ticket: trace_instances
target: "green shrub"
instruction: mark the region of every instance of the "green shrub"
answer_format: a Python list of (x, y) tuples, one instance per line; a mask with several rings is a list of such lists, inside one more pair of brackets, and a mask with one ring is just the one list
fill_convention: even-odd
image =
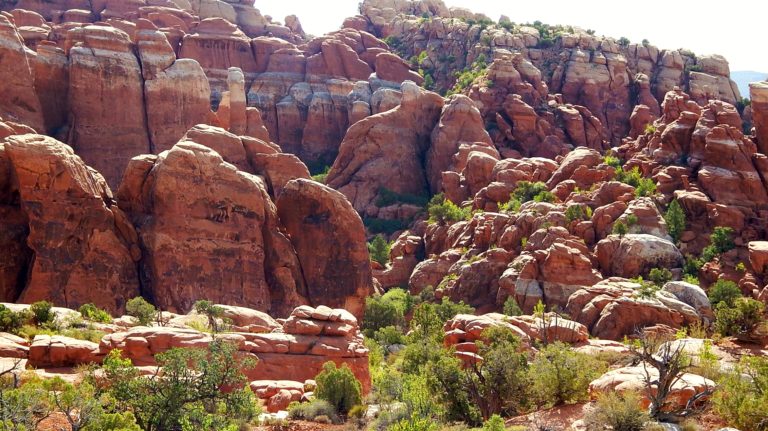
[(715, 309), (715, 330), (720, 334), (724, 336), (738, 336), (742, 335), (749, 336), (763, 321), (763, 314), (765, 306), (762, 302), (749, 298), (737, 298), (733, 307), (728, 306), (725, 301), (719, 303)]
[(375, 332), (382, 328), (390, 326), (397, 327), (403, 326), (404, 322), (404, 317), (411, 309), (414, 305), (417, 299), (402, 289), (397, 288), (391, 289), (383, 295), (375, 295), (367, 298), (364, 316), (361, 327), (366, 336), (373, 337)]
[(130, 412), (117, 412), (115, 413), (104, 413), (98, 416), (87, 426), (82, 431), (141, 431), (141, 429), (137, 423), (134, 415)]
[(612, 151), (609, 150), (605, 155), (603, 159), (603, 163), (616, 169), (620, 169), (622, 164), (621, 163), (620, 159), (614, 155)]
[(643, 178), (640, 172), (639, 167), (635, 166), (630, 170), (628, 171), (622, 168), (616, 170), (616, 175), (615, 179), (620, 182), (624, 183), (633, 187), (637, 188), (640, 183), (641, 179)]
[(475, 310), (472, 306), (465, 304), (462, 300), (457, 303), (451, 301), (448, 297), (443, 297), (440, 303), (435, 305), (435, 311), (440, 321), (444, 323), (459, 314), (473, 314)]
[(505, 431), (505, 423), (503, 419), (498, 415), (496, 414), (491, 416), (488, 420), (484, 422), (482, 429), (484, 431)]
[(552, 192), (548, 191), (543, 191), (534, 196), (533, 200), (536, 202), (543, 202), (552, 203), (557, 201), (557, 198)]
[(510, 200), (503, 203), (499, 203), (498, 207), (500, 212), (509, 213), (515, 213), (519, 211), (521, 206), (521, 202), (512, 195), (510, 195)]
[(85, 319), (96, 322), (103, 323), (112, 323), (112, 318), (110, 314), (104, 310), (97, 307), (93, 303), (88, 303), (81, 306), (78, 310)]
[(30, 314), (27, 312), (15, 312), (0, 303), (0, 331), (18, 334), (18, 332), (22, 327), (30, 318)]
[(523, 310), (520, 307), (516, 300), (513, 296), (509, 296), (505, 301), (503, 308), (503, 313), (508, 316), (519, 316), (523, 314)]
[(331, 167), (326, 165), (323, 168), (320, 172), (311, 176), (311, 179), (319, 183), (324, 184), (326, 183), (328, 175), (329, 175), (330, 168)]
[(614, 392), (610, 392), (601, 395), (598, 399), (595, 410), (587, 418), (587, 429), (611, 429), (615, 431), (643, 431), (646, 423), (650, 419), (645, 411), (642, 407), (639, 395), (632, 392), (627, 392), (620, 394)]
[(38, 326), (49, 326), (54, 324), (55, 318), (55, 314), (52, 310), (53, 304), (47, 301), (39, 301), (34, 303), (30, 305), (30, 310), (34, 318), (35, 322)]
[(317, 418), (324, 417), (333, 423), (342, 423), (333, 405), (331, 405), (328, 401), (321, 399), (316, 399), (306, 403), (299, 403), (295, 402), (288, 406), (288, 410), (289, 418), (296, 420), (316, 421)]
[(380, 296), (376, 295), (366, 299), (366, 305), (361, 328), (366, 336), (373, 337), (375, 332), (382, 328), (392, 326), (392, 327), (402, 325), (404, 318), (403, 311), (392, 301), (387, 300)]
[(351, 408), (362, 403), (361, 388), (361, 384), (355, 377), (348, 365), (344, 364), (338, 368), (333, 362), (329, 361), (324, 364), (323, 369), (316, 377), (317, 387), (315, 393), (316, 398), (329, 402), (337, 413), (344, 415), (348, 413)]
[(719, 279), (709, 288), (708, 295), (711, 304), (715, 309), (721, 302), (725, 303), (728, 307), (732, 307), (735, 305), (735, 301), (742, 296), (741, 290), (735, 282), (723, 279)]
[(472, 214), (470, 210), (458, 206), (445, 197), (441, 192), (432, 198), (428, 204), (429, 221), (443, 224), (449, 222), (456, 222), (469, 219)]
[(433, 421), (429, 419), (413, 418), (406, 418), (401, 420), (389, 427), (387, 431), (436, 431), (440, 429), (438, 425)]
[(373, 337), (380, 345), (384, 347), (394, 345), (400, 345), (405, 344), (405, 336), (401, 330), (394, 326), (388, 326), (379, 329), (374, 333)]
[(651, 196), (656, 193), (656, 185), (654, 180), (650, 178), (642, 178), (639, 183), (635, 190), (636, 197), (642, 197)]
[(386, 241), (382, 235), (376, 235), (372, 241), (368, 243), (368, 248), (371, 260), (380, 264), (385, 267), (389, 261), (389, 255), (391, 247), (389, 243)]
[(363, 220), (364, 226), (372, 233), (382, 233), (388, 235), (390, 235), (394, 233), (408, 228), (410, 221), (397, 219), (384, 219), (369, 217), (364, 217)]
[(152, 323), (155, 319), (157, 315), (157, 311), (154, 306), (141, 297), (137, 297), (130, 300), (126, 303), (126, 314), (137, 318), (140, 325), (146, 326)]
[(568, 206), (565, 212), (565, 215), (568, 222), (572, 222), (575, 220), (585, 220), (586, 216), (585, 212), (582, 206), (578, 204)]
[(704, 264), (702, 260), (695, 257), (690, 254), (686, 255), (686, 260), (682, 271), (686, 274), (698, 277), (699, 270), (701, 269)]
[(719, 382), (719, 386), (713, 397), (714, 410), (731, 425), (743, 430), (768, 431), (768, 419), (766, 415), (766, 408), (768, 404), (768, 357), (745, 356), (735, 370), (729, 373)]
[(405, 194), (395, 192), (383, 187), (379, 189), (377, 198), (375, 202), (376, 206), (380, 207), (384, 207), (400, 203), (405, 204), (409, 204), (424, 207), (429, 201), (429, 197), (421, 195)]
[(662, 287), (668, 282), (672, 280), (672, 274), (670, 270), (666, 268), (654, 268), (650, 270), (648, 275), (648, 279), (652, 282), (658, 287)]
[(523, 203), (533, 200), (538, 195), (546, 196), (545, 192), (549, 192), (548, 188), (545, 183), (541, 182), (518, 181), (515, 189), (512, 194), (513, 198)]
[(590, 382), (600, 376), (606, 369), (606, 365), (585, 354), (574, 352), (566, 343), (556, 342), (545, 346), (538, 354), (530, 366), (530, 380), (532, 384), (532, 391), (537, 402), (540, 406), (551, 407), (557, 405), (574, 403), (587, 400)]
[(674, 242), (678, 242), (682, 234), (686, 227), (686, 217), (682, 208), (677, 200), (672, 200), (667, 209), (664, 218), (667, 225), (668, 231)]
[(626, 225), (621, 220), (617, 220), (613, 225), (612, 229), (612, 233), (615, 235), (620, 235), (618, 236), (622, 237), (628, 233), (628, 229)]
[(710, 238), (711, 245), (715, 248), (716, 252), (720, 254), (727, 252), (731, 250), (735, 247), (732, 236), (733, 236), (733, 229), (729, 227), (715, 227), (712, 234)]
[(629, 45), (631, 43), (629, 39), (625, 37), (621, 37), (620, 39), (619, 37), (618, 44), (621, 46), (625, 47)]

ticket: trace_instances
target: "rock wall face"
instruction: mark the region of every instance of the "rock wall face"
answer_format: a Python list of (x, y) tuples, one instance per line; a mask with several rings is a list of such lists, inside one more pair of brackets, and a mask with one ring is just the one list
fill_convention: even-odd
[(366, 298), (373, 291), (370, 263), (366, 244), (365, 229), (358, 214), (342, 194), (330, 188), (309, 180), (297, 179), (287, 183), (276, 201), (278, 215), (291, 241), (302, 266), (302, 273), (307, 286), (307, 297), (312, 302), (321, 300), (336, 307), (341, 307), (357, 315), (362, 315)]
[(7, 222), (10, 244), (3, 251), (3, 255), (12, 259), (11, 278), (4, 286), (4, 297), (28, 303), (47, 299), (58, 305), (75, 307), (90, 301), (109, 310), (122, 310), (126, 301), (138, 295), (139, 291), (136, 262), (140, 256), (133, 227), (116, 205), (109, 189), (101, 175), (91, 169), (67, 146), (48, 137), (28, 134), (11, 136), (1, 144), (14, 181), (9, 186), (14, 197), (12, 216), (3, 220), (4, 230)]
[[(75, 308), (88, 302), (111, 311), (122, 311), (127, 300), (143, 294), (165, 310), (187, 312), (197, 300), (205, 299), (287, 315), (296, 305), (326, 302), (361, 315), (365, 297), (372, 291), (372, 278), (362, 221), (342, 194), (309, 180), (308, 170), (295, 156), (282, 153), (276, 145), (246, 136), (239, 137), (212, 126), (200, 125), (190, 129), (176, 145), (158, 155), (137, 156), (129, 163), (121, 186), (114, 198), (103, 177), (87, 165), (66, 145), (43, 135), (23, 134), (27, 128), (0, 123), (0, 130), (9, 135), (0, 142), (0, 211), (2, 215), (0, 293), (5, 301), (32, 302), (45, 299), (59, 305)], [(326, 244), (328, 253), (316, 253), (316, 244)]]
[[(70, 145), (85, 161), (102, 172), (112, 188), (116, 189), (130, 158), (145, 153), (157, 154), (172, 147), (190, 126), (203, 123), (224, 127), (239, 135), (249, 134), (249, 108), (260, 108), (270, 139), (318, 170), (333, 163), (347, 128), (359, 119), (392, 108), (380, 109), (373, 96), (379, 89), (397, 89), (404, 80), (424, 82), (403, 60), (388, 51), (387, 45), (370, 34), (349, 28), (308, 41), (295, 16), (283, 26), (268, 20), (250, 5), (211, 0), (187, 3), (103, 2), (65, 2), (9, 1), (0, 5), (7, 13), (0, 24), (2, 41), (0, 47), (9, 77), (4, 82), (9, 102), (0, 108), (0, 115), (53, 135)], [(242, 79), (232, 81), (232, 68), (241, 69)]]
[(263, 181), (228, 164), (213, 150), (192, 142), (182, 142), (155, 158), (140, 158), (128, 165), (131, 178), (125, 183), (138, 186), (137, 190), (120, 189), (119, 196), (132, 204), (128, 215), (137, 223), (145, 253), (142, 265), (142, 274), (145, 288), (158, 306), (171, 311), (189, 310), (196, 300), (205, 297), (218, 303), (237, 304), (266, 311), (272, 305), (265, 273), (265, 242), (263, 232), (269, 210), (274, 211)]

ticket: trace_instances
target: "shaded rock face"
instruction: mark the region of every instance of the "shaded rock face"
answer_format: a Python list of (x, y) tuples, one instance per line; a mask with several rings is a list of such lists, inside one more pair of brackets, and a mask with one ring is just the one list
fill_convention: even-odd
[[(243, 172), (228, 164), (213, 150), (191, 142), (182, 142), (150, 163), (151, 157), (134, 160), (127, 170), (131, 176), (119, 192), (120, 197), (130, 202), (129, 215), (137, 224), (145, 253), (142, 263), (143, 285), (158, 306), (173, 311), (190, 309), (197, 299), (206, 298), (220, 303), (240, 305), (267, 310), (271, 307), (271, 299), (264, 269), (266, 253), (263, 229), (267, 225), (268, 211), (275, 213), (263, 182), (255, 176)], [(140, 186), (135, 190), (128, 190), (128, 184)]]
[(362, 220), (342, 194), (330, 188), (309, 180), (297, 179), (288, 182), (284, 187), (276, 202), (278, 215), (301, 263), (303, 277), (307, 287), (306, 297), (310, 302), (321, 301), (335, 307), (341, 307), (357, 315), (362, 315), (365, 299), (372, 291), (372, 276)]
[[(238, 137), (216, 127), (200, 125), (190, 129), (179, 143), (159, 156), (145, 155), (131, 160), (116, 200), (102, 176), (86, 165), (69, 147), (48, 137), (31, 134), (19, 135), (12, 127), (0, 122), (0, 130), (11, 135), (0, 141), (0, 211), (2, 217), (0, 290), (3, 300), (25, 302), (48, 300), (59, 306), (77, 307), (88, 302), (114, 312), (121, 312), (127, 300), (143, 294), (165, 310), (188, 311), (196, 300), (206, 299), (225, 304), (243, 305), (283, 316), (298, 305), (327, 299), (360, 314), (372, 284), (362, 221), (341, 194), (309, 180), (306, 167), (292, 155), (283, 154), (276, 145), (248, 137)], [(281, 217), (291, 224), (279, 221), (274, 195), (285, 196)], [(318, 218), (331, 222), (313, 229), (301, 223)], [(315, 244), (331, 244), (328, 255), (315, 254)], [(297, 178), (309, 184), (297, 190), (291, 186)], [(307, 289), (307, 279), (316, 289)], [(266, 180), (248, 171), (265, 175)]]
[(415, 84), (406, 82), (402, 87), (403, 97), (402, 102), (397, 108), (365, 119), (357, 123), (349, 129), (340, 147), (338, 155), (327, 178), (328, 185), (342, 192), (350, 201), (356, 210), (371, 217), (377, 217), (379, 208), (374, 204), (382, 187), (399, 194), (424, 195), (428, 192), (428, 185), (422, 162), (430, 143), (430, 134), (439, 117), (444, 100), (438, 95), (418, 88)]
[(10, 243), (2, 254), (11, 258), (10, 272), (4, 265), (3, 295), (15, 301), (30, 303), (41, 300), (48, 300), (62, 306), (74, 307), (91, 302), (108, 310), (121, 311), (127, 300), (140, 294), (136, 263), (140, 256), (133, 227), (117, 206), (103, 177), (90, 168), (67, 146), (48, 137), (29, 134), (8, 137), (1, 145), (0, 161), (11, 173), (13, 181), (0, 188), (10, 192), (11, 201), (6, 200), (5, 211), (10, 211), (10, 217), (2, 220), (5, 241)]
[(0, 49), (3, 54), (0, 58), (0, 68), (3, 72), (0, 82), (0, 90), (5, 95), (0, 103), (0, 113), (3, 117), (24, 123), (38, 130), (42, 130), (43, 122), (43, 111), (41, 102), (32, 89), (34, 85), (34, 55), (25, 48), (22, 38), (13, 22), (6, 16), (0, 16)]

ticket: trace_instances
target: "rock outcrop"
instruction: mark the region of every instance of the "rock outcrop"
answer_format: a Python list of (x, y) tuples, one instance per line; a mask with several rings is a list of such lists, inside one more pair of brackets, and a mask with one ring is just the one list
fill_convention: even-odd
[(277, 213), (301, 263), (302, 275), (307, 287), (306, 295), (311, 304), (321, 301), (334, 307), (342, 308), (362, 317), (365, 299), (372, 291), (372, 277), (362, 220), (342, 194), (330, 188), (309, 180), (297, 179), (288, 182), (277, 199)]
[(12, 215), (0, 221), (5, 231), (7, 222), (10, 235), (3, 235), (9, 246), (1, 252), (13, 265), (4, 268), (4, 296), (15, 301), (30, 303), (41, 300), (49, 300), (60, 306), (74, 307), (91, 302), (114, 312), (122, 311), (127, 300), (139, 295), (139, 286), (136, 265), (141, 256), (134, 228), (125, 215), (117, 206), (110, 190), (102, 176), (89, 167), (66, 145), (51, 138), (40, 135), (27, 134), (7, 137), (0, 145), (0, 165), (5, 165), (6, 178), (0, 177), (0, 188), (14, 198), (3, 207)]

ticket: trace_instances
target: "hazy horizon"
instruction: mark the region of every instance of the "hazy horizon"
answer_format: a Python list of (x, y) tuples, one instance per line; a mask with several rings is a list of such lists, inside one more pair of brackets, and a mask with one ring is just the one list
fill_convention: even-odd
[[(764, 39), (764, 18), (768, 12), (768, 4), (756, 5), (754, 1), (742, 0), (731, 1), (726, 8), (698, 2), (649, 0), (631, 12), (620, 12), (615, 3), (594, 2), (549, 1), (546, 8), (535, 2), (522, 3), (494, 0), (443, 0), (447, 5), (467, 8), (475, 12), (482, 12), (497, 21), (502, 14), (509, 16), (513, 22), (522, 23), (538, 20), (551, 25), (564, 24), (595, 30), (597, 34), (618, 38), (626, 37), (635, 43), (647, 39), (656, 46), (669, 49), (686, 48), (698, 54), (721, 54), (727, 58), (732, 71), (745, 71), (768, 72), (768, 55), (761, 54), (754, 44)], [(339, 28), (346, 17), (356, 15), (359, 0), (337, 0), (321, 2), (302, 0), (256, 0), (255, 5), (262, 13), (282, 22), (286, 15), (293, 14), (298, 16), (306, 32), (316, 35), (321, 35)]]

